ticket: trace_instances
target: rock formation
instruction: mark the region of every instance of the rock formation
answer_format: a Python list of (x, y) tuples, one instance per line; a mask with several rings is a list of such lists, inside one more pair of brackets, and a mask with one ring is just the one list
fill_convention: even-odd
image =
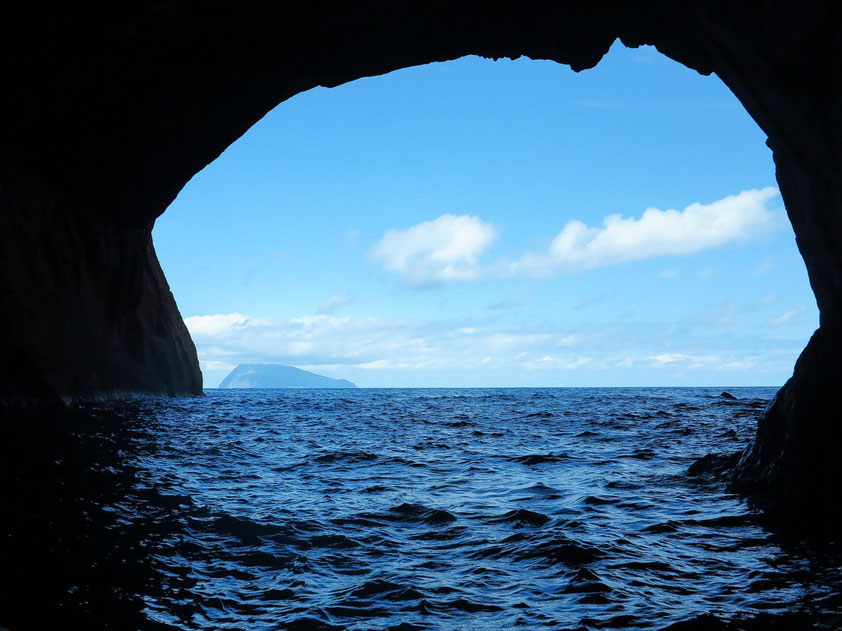
[(0, 345), (4, 360), (0, 380), (0, 398), (5, 404), (142, 391), (174, 394), (199, 393), (201, 384), (195, 352), (155, 258), (150, 237), (152, 225), (190, 177), (211, 161), (270, 109), (292, 95), (318, 85), (330, 86), (407, 66), (477, 54), (493, 58), (527, 56), (558, 61), (580, 71), (594, 66), (618, 37), (627, 45), (655, 44), (662, 53), (702, 73), (715, 73), (728, 85), (769, 138), (781, 190), (821, 313), (821, 324), (740, 463), (738, 481), (771, 510), (802, 506), (824, 496), (823, 507), (840, 517), (839, 424), (833, 412), (842, 329), (842, 124), (842, 39), (838, 35), (842, 6), (837, 0), (639, 0), (533, 0), (503, 3), (460, 0), (367, 0), (352, 3), (311, 0), (229, 2), (221, 0), (128, 0), (114, 3), (18, 3), (5, 11), (0, 30), (3, 77), (0, 207), (4, 220), (0, 237)]
[(355, 384), (347, 380), (330, 378), (290, 366), (275, 364), (241, 364), (231, 371), (220, 384), (218, 388), (326, 388), (337, 389), (356, 388)]

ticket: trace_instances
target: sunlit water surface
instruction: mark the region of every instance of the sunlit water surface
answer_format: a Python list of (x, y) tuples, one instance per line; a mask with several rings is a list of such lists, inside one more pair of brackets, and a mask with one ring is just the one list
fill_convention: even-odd
[(690, 463), (704, 454), (734, 452), (745, 446), (773, 388), (735, 388), (736, 402), (719, 396), (721, 389), (210, 390), (202, 399), (140, 398), (126, 403), (90, 404), (73, 411), (4, 420), (0, 447), (7, 490), (0, 534), (0, 622), (15, 631), (60, 622), (68, 629), (500, 629), (512, 626), (563, 629), (661, 629), (690, 619), (674, 628), (731, 628), (718, 620), (760, 624), (757, 628), (842, 628), (838, 548), (785, 541), (762, 529), (754, 512), (717, 481), (685, 474)]

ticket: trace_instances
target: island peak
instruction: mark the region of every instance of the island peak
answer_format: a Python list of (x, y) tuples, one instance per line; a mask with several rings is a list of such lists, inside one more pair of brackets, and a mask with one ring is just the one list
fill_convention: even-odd
[(297, 368), (279, 364), (240, 364), (225, 377), (218, 387), (223, 388), (356, 388), (355, 384), (347, 380), (330, 378)]

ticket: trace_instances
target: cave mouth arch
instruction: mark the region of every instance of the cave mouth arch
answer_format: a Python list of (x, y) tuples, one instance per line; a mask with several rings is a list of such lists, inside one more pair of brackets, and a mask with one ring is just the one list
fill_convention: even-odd
[(840, 226), (842, 150), (842, 47), (837, 32), (842, 6), (831, 0), (806, 4), (792, 0), (733, 3), (598, 0), (587, 4), (542, 0), (481, 6), (458, 0), (397, 3), (375, 0), (361, 6), (333, 2), (168, 4), (120, 3), (109, 6), (15, 6), (2, 25), (7, 91), (15, 97), (3, 101), (2, 207), (8, 226), (0, 235), (3, 301), (0, 305), (0, 350), (7, 360), (0, 373), (0, 397), (6, 406), (143, 391), (173, 395), (201, 392), (201, 379), (196, 355), (151, 245), (151, 226), (189, 180), (275, 105), (311, 87), (335, 85), (401, 68), (473, 54), (494, 58), (523, 56), (557, 61), (578, 71), (594, 67), (617, 39), (631, 47), (650, 43), (670, 58), (700, 72), (719, 76), (765, 133), (775, 161), (777, 179), (820, 312), (820, 326), (795, 365), (794, 372), (760, 422), (756, 439), (738, 464), (738, 484), (783, 517), (817, 512), (842, 522), (842, 459), (838, 458), (842, 429), (836, 418), (838, 384), (842, 382), (842, 233)]
[[(733, 336), (731, 319), (752, 318), (743, 332), (769, 329), (767, 322), (794, 307), (775, 295), (785, 291), (771, 274), (750, 272), (775, 255), (782, 261), (796, 254), (788, 236), (780, 235), (785, 252), (765, 251), (754, 241), (683, 256), (646, 258), (586, 271), (521, 272), (513, 278), (481, 278), (501, 255), (516, 260), (525, 251), (545, 251), (553, 235), (574, 218), (596, 228), (615, 211), (637, 222), (646, 207), (679, 208), (775, 183), (762, 135), (721, 83), (675, 64), (650, 47), (630, 50), (618, 42), (596, 68), (577, 74), (553, 62), (469, 58), (403, 70), (297, 96), (272, 111), (186, 186), (154, 228), (156, 251), (197, 344), (206, 387), (214, 387), (238, 362), (291, 364), (366, 386), (782, 385), (796, 356), (770, 350), (775, 341), (758, 342), (756, 352)], [(418, 265), (399, 274), (367, 259), (366, 251), (388, 231), (429, 222), (447, 213), (475, 218), (469, 227), (487, 228), (497, 233), (478, 263), (464, 266), (477, 279), (442, 280), (444, 269)], [(428, 331), (397, 328), (392, 318), (437, 318), (442, 310), (460, 325)], [(707, 343), (669, 338), (657, 323), (666, 313), (677, 329), (692, 319)], [(363, 324), (373, 318), (394, 335), (387, 345), (402, 344), (401, 352), (379, 355), (387, 341)], [(369, 354), (353, 359), (355, 346), (347, 337), (370, 335)], [(521, 320), (540, 321), (543, 313), (558, 325), (530, 333)], [(735, 248), (757, 256), (748, 269), (721, 267), (741, 264)], [(604, 311), (612, 303), (617, 315), (637, 310), (626, 327)], [(803, 345), (812, 333), (807, 317), (792, 346)], [(611, 353), (589, 341), (610, 336)], [(435, 375), (421, 373), (423, 363), (437, 362)], [(742, 289), (726, 287), (731, 276), (743, 278)], [(489, 317), (506, 320), (505, 325), (476, 325)], [(752, 364), (759, 375), (743, 377), (740, 367)], [(387, 316), (377, 300), (390, 290)], [(787, 265), (777, 264), (776, 275), (792, 277)], [(384, 278), (389, 289), (371, 282), (373, 273)], [(802, 269), (792, 283), (806, 289)], [(546, 233), (545, 243), (533, 244), (535, 232)], [(811, 297), (802, 290), (798, 299), (809, 306)], [(543, 299), (546, 310), (531, 305)]]

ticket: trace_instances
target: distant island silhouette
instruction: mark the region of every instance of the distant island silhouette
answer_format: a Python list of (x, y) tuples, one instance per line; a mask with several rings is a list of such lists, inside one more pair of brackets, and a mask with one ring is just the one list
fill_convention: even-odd
[(218, 387), (223, 388), (356, 388), (355, 384), (347, 380), (330, 378), (290, 366), (275, 364), (240, 364), (225, 377)]

